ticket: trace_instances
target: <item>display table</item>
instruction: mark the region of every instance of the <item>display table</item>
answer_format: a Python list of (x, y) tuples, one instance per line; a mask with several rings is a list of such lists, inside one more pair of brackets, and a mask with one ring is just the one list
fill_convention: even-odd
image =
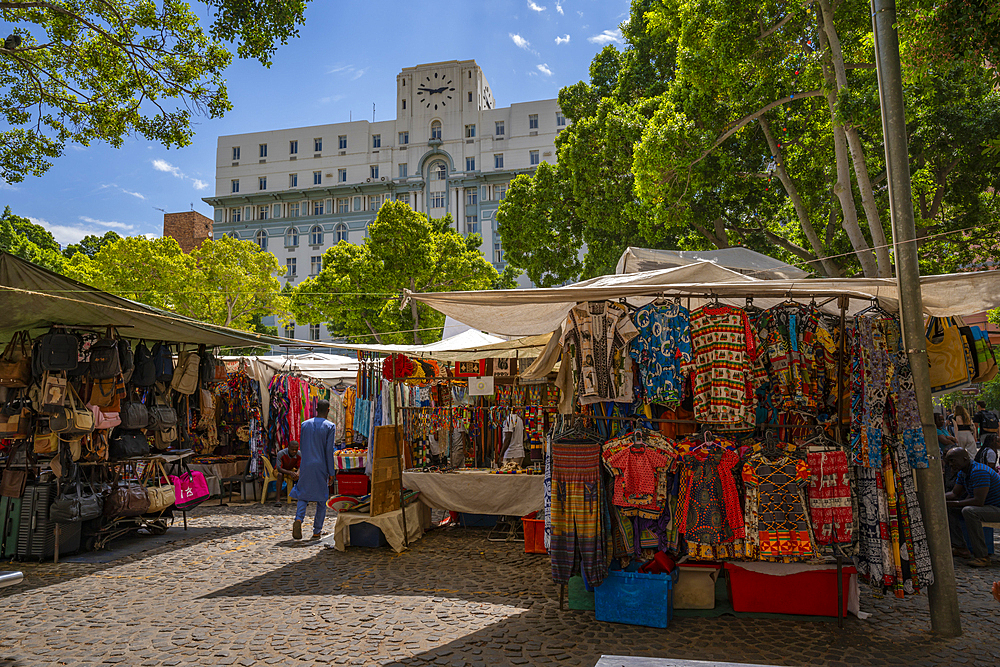
[[(402, 510), (397, 510), (373, 517), (366, 513), (352, 512), (341, 512), (337, 514), (334, 531), (334, 548), (342, 552), (350, 543), (350, 534), (349, 527), (353, 524), (368, 523), (377, 527), (381, 530), (390, 546), (398, 553), (404, 550)], [(414, 502), (405, 508), (408, 539), (410, 543), (420, 539), (431, 524), (430, 509), (422, 503)]]
[(455, 511), (476, 514), (522, 516), (544, 508), (544, 475), (506, 474), (493, 474), (483, 470), (471, 470), (448, 473), (402, 472), (402, 480), (404, 488), (420, 491), (420, 502), (434, 509)]
[[(727, 562), (730, 599), (736, 612), (778, 613), (802, 615), (837, 616), (837, 566), (832, 564), (781, 563), (771, 562)], [(845, 564), (842, 571), (843, 581), (844, 611), (858, 615), (860, 598), (857, 572), (853, 564)], [(801, 591), (809, 591), (809, 595), (803, 595)]]

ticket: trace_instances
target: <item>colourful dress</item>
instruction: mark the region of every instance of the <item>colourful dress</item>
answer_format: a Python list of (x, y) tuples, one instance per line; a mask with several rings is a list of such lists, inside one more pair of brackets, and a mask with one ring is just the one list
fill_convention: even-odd
[(683, 398), (683, 388), (688, 377), (693, 369), (689, 314), (687, 309), (675, 303), (660, 305), (652, 303), (638, 309), (633, 316), (633, 322), (639, 334), (631, 341), (631, 355), (638, 365), (644, 391), (644, 402), (657, 403), (669, 406), (677, 406)]
[(638, 333), (629, 316), (627, 308), (620, 304), (604, 301), (580, 303), (573, 308), (567, 316), (560, 342), (573, 360), (573, 371), (580, 403), (585, 404), (603, 401), (609, 401), (629, 403), (633, 401), (632, 360), (628, 353), (628, 344)]
[(805, 462), (786, 456), (770, 460), (762, 454), (753, 454), (745, 463), (742, 470), (743, 480), (746, 486), (745, 517), (747, 530), (746, 547), (747, 556), (767, 560), (789, 561), (810, 556), (814, 553), (811, 542), (802, 491), (809, 478), (809, 469)]

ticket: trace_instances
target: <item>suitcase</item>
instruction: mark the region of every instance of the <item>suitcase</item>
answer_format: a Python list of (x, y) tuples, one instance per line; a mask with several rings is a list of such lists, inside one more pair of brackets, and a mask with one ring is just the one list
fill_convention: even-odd
[(54, 556), (54, 522), (49, 521), (49, 506), (55, 495), (55, 484), (27, 485), (22, 498), (20, 517), (20, 529), (17, 544), (17, 559), (42, 559)]
[(0, 558), (13, 558), (17, 552), (17, 545), (19, 533), (22, 498), (0, 497)]

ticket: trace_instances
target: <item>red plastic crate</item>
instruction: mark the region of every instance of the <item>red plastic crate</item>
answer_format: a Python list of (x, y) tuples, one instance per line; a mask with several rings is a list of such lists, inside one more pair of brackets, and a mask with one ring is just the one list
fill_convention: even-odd
[(354, 496), (358, 497), (366, 495), (369, 493), (370, 484), (368, 476), (364, 474), (337, 474), (337, 480), (338, 494), (343, 495)]
[[(825, 570), (816, 570), (781, 576), (753, 572), (731, 562), (725, 565), (728, 575), (728, 587), (730, 599), (735, 612), (775, 613), (837, 617), (837, 574), (835, 565)], [(843, 569), (843, 606), (842, 615), (846, 616), (850, 579), (856, 572), (856, 567), (846, 565)]]
[(544, 520), (524, 518), (522, 518), (524, 532), (525, 546), (525, 553), (547, 554), (544, 544), (544, 532), (545, 524)]

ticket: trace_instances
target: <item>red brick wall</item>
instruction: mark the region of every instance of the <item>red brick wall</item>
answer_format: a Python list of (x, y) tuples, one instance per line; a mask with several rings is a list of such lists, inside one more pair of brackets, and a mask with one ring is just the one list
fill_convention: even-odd
[(177, 213), (164, 213), (163, 236), (169, 236), (176, 240), (184, 252), (189, 253), (206, 239), (213, 237), (213, 220), (195, 211), (186, 211)]

